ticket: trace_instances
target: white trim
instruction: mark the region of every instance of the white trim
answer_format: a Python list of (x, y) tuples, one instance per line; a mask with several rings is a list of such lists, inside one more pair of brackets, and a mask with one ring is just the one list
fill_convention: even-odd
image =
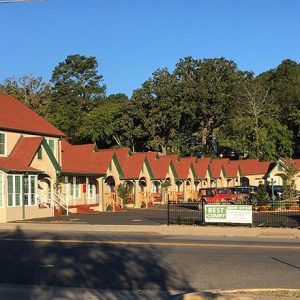
[[(23, 204), (23, 200), (24, 200), (22, 196), (23, 194), (23, 183), (22, 185), (23, 179), (23, 175), (13, 175), (9, 174), (6, 176), (7, 182), (7, 206), (8, 208), (15, 207), (21, 207)], [(9, 187), (8, 182), (8, 178), (10, 175), (13, 179), (12, 184), (13, 182), (13, 188), (12, 199), (13, 205), (9, 205), (9, 196), (10, 194), (8, 190)], [(20, 193), (18, 193), (20, 196), (20, 204), (18, 205), (16, 205), (16, 192), (15, 194), (16, 186), (16, 177), (19, 177), (20, 179)]]
[[(38, 180), (37, 175), (29, 175), (27, 176), (28, 180), (28, 194), (27, 192), (28, 198), (28, 204), (26, 204), (24, 203), (25, 206), (36, 206), (37, 204), (37, 199), (38, 195), (37, 190), (38, 187), (37, 182)], [(31, 179), (32, 177), (35, 178), (35, 193), (33, 194), (34, 204), (31, 204), (31, 198), (32, 194), (31, 187)], [(25, 198), (25, 191), (23, 194)], [(23, 200), (24, 202), (24, 197)]]
[(4, 179), (3, 172), (0, 172), (1, 186), (1, 190), (0, 195), (2, 202), (2, 206), (0, 202), (0, 208), (3, 208), (4, 206), (4, 196), (5, 198), (4, 189)]
[(57, 150), (56, 139), (50, 138), (47, 137), (46, 140), (47, 143), (50, 149), (51, 149), (49, 145), (49, 142), (50, 140), (54, 142), (54, 146), (53, 153), (54, 156), (57, 160)]

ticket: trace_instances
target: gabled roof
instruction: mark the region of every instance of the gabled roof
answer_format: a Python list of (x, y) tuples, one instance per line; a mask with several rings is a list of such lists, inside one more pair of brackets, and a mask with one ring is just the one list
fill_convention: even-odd
[(146, 157), (148, 159), (151, 169), (153, 173), (153, 178), (161, 180), (162, 179), (166, 179), (169, 169), (170, 167), (173, 174), (176, 179), (177, 177), (177, 173), (176, 173), (172, 159), (173, 158), (177, 159), (177, 155), (173, 156), (161, 156), (156, 152), (136, 152), (138, 153), (134, 153), (134, 155), (138, 155)]
[(10, 157), (17, 160), (25, 165), (29, 166), (31, 163), (43, 140), (43, 137), (22, 137), (18, 141), (10, 155)]
[(196, 163), (192, 164), (194, 165), (195, 172), (198, 180), (199, 179), (206, 179), (207, 171), (211, 177), (211, 172), (209, 164), (210, 160), (211, 159), (198, 159)]
[(128, 148), (118, 148), (114, 149), (103, 149), (99, 150), (99, 154), (100, 153), (108, 152), (115, 153), (121, 167), (123, 169), (126, 163), (127, 159), (131, 154), (131, 150)]
[(83, 174), (88, 175), (101, 176), (106, 174), (109, 167), (111, 161), (114, 161), (118, 170), (120, 177), (123, 177), (123, 173), (119, 165), (117, 158), (113, 149), (108, 149), (102, 150), (98, 152), (94, 152), (95, 148), (95, 144), (72, 145), (66, 141), (62, 139), (62, 172), (65, 174)]
[(12, 172), (32, 172), (41, 173), (41, 171), (34, 168), (30, 167), (30, 165), (43, 140), (43, 137), (21, 137), (8, 157), (4, 157), (0, 158), (0, 169), (1, 169), (7, 172), (11, 171)]
[(230, 159), (212, 159), (210, 163), (210, 167), (212, 178), (220, 178), (221, 174), (222, 171), (224, 175), (225, 177), (226, 175), (224, 167), (224, 164), (227, 164), (229, 160)]
[(175, 171), (176, 171), (178, 179), (180, 179), (184, 180), (188, 179), (189, 175), (189, 173), (190, 169), (191, 169), (195, 177), (196, 177), (195, 171), (193, 165), (193, 163), (188, 159), (182, 159), (179, 161), (174, 162)]
[(131, 156), (127, 157), (126, 161), (123, 168), (124, 178), (127, 179), (135, 179), (139, 178), (141, 172), (144, 164), (145, 164), (148, 170), (150, 177), (153, 178), (153, 173), (148, 160), (144, 155), (138, 155), (134, 154)]
[(260, 174), (264, 174), (268, 173), (268, 171), (272, 163), (273, 162), (261, 162), (256, 159), (250, 159), (248, 160), (242, 160), (234, 161), (234, 163), (239, 164), (241, 173), (243, 176)]
[(239, 164), (235, 163), (231, 161), (228, 161), (228, 163), (226, 163), (223, 165), (225, 170), (226, 176), (228, 178), (233, 178), (238, 176), (239, 168)]
[(0, 111), (5, 113), (0, 113), (0, 129), (18, 132), (30, 133), (39, 135), (60, 137), (65, 135), (62, 132), (47, 121), (15, 98), (11, 96), (3, 94), (0, 94)]
[(42, 173), (41, 171), (23, 164), (17, 160), (10, 157), (0, 157), (0, 170), (2, 170), (6, 172), (25, 172), (38, 173)]
[[(100, 175), (105, 174), (107, 169), (102, 173), (101, 165), (99, 169), (96, 164), (92, 162), (92, 157), (94, 153), (91, 151), (91, 147), (88, 145), (74, 146), (70, 144), (66, 141), (62, 139), (62, 173), (67, 174), (81, 174)], [(112, 154), (111, 156), (113, 156), (113, 152)], [(98, 170), (101, 169), (101, 171)]]

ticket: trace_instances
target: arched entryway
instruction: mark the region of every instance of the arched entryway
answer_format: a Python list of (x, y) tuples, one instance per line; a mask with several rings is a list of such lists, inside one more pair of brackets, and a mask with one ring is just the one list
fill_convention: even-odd
[(147, 181), (145, 177), (141, 177), (139, 180), (139, 184), (140, 190), (141, 192), (145, 192), (147, 187)]
[(249, 178), (245, 177), (241, 177), (240, 182), (241, 182), (241, 186), (249, 186), (250, 185), (249, 182)]
[(159, 181), (155, 180), (157, 181), (152, 181), (151, 184), (151, 193), (152, 193), (156, 194), (161, 192), (161, 185), (160, 181)]
[(51, 204), (51, 195), (52, 193), (51, 180), (50, 176), (49, 176), (45, 174), (38, 176), (38, 197), (40, 204), (42, 204), (50, 206)]
[(116, 185), (115, 180), (113, 176), (109, 176), (105, 179), (104, 184), (105, 182), (105, 192), (108, 193), (115, 193), (115, 191)]

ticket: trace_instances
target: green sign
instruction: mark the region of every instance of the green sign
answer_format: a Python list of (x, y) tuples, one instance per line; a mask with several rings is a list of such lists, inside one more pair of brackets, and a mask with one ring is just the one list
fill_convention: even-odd
[(251, 224), (252, 222), (252, 206), (250, 205), (205, 205), (205, 222), (210, 223), (240, 223)]

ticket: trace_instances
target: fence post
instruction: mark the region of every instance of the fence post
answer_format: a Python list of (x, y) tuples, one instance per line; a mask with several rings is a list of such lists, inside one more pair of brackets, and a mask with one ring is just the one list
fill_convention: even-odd
[(201, 211), (202, 216), (202, 220), (201, 224), (204, 225), (205, 223), (205, 210), (204, 212), (205, 208), (205, 202), (203, 198), (201, 198), (201, 202), (202, 212)]

